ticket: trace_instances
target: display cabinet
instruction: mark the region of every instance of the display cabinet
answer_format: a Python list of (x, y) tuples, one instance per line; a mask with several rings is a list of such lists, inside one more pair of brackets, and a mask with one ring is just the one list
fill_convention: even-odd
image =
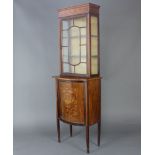
[(54, 76), (56, 81), (57, 103), (57, 122), (58, 140), (60, 143), (60, 121), (70, 124), (70, 134), (72, 137), (72, 125), (81, 125), (86, 127), (86, 137), (87, 153), (89, 153), (89, 128), (91, 125), (98, 124), (98, 138), (97, 142), (100, 146), (100, 137), (101, 115), (101, 80), (99, 68), (100, 64), (99, 57), (99, 5), (89, 3), (61, 9), (58, 11), (59, 17), (59, 36), (60, 58), (60, 76)]

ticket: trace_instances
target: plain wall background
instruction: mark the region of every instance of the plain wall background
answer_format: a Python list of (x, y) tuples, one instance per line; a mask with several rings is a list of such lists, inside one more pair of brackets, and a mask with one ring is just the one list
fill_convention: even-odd
[[(140, 35), (141, 31), (140, 26), (140, 0), (63, 0), (59, 1), (53, 0), (14, 0), (14, 145), (15, 155), (19, 154), (23, 155), (23, 153), (20, 145), (24, 140), (21, 133), (27, 133), (27, 135), (39, 133), (37, 134), (48, 135), (52, 140), (52, 134), (56, 137), (56, 108), (55, 81), (51, 79), (52, 75), (59, 75), (59, 60), (58, 37), (58, 19), (57, 9), (74, 5), (90, 2), (95, 3), (101, 6), (100, 11), (100, 48), (101, 74), (104, 78), (102, 81), (102, 132), (103, 144), (104, 142), (104, 138), (108, 132), (115, 137), (119, 134), (121, 134), (137, 133), (136, 144), (135, 144), (133, 139), (129, 141), (137, 146), (131, 155), (135, 155), (140, 154), (140, 100)], [(32, 151), (30, 149), (28, 153), (25, 145), (23, 145), (26, 154), (36, 154)], [(62, 124), (62, 130), (67, 131), (68, 127)], [(115, 150), (114, 153), (121, 155), (121, 153)], [(58, 148), (63, 146), (55, 144)], [(75, 150), (79, 153), (82, 153), (77, 149)], [(27, 143), (32, 140), (27, 139)], [(68, 145), (68, 149), (73, 147)], [(124, 146), (120, 144), (120, 148)], [(127, 141), (126, 145), (129, 145)]]

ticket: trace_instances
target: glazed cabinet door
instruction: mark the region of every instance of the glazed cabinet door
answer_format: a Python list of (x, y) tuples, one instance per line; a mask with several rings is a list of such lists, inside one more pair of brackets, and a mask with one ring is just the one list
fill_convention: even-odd
[(85, 16), (81, 16), (83, 17), (78, 17), (66, 19), (62, 19), (61, 24), (61, 32), (60, 30), (61, 36), (61, 51), (62, 61), (61, 59), (62, 67), (62, 72), (63, 74), (78, 75), (87, 75), (87, 49), (86, 51), (87, 45), (87, 40), (86, 42), (87, 36), (87, 17)]
[(59, 80), (58, 84), (58, 88), (59, 106), (59, 115), (60, 119), (61, 119), (67, 122), (79, 124), (84, 124), (84, 83), (82, 82), (67, 81)]

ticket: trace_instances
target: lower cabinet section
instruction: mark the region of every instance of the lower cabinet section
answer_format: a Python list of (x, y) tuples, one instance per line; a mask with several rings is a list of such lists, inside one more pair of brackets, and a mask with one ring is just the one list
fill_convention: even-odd
[(100, 88), (100, 84), (101, 78), (79, 78), (81, 79), (73, 78), (66, 78), (58, 77), (56, 78), (57, 82), (57, 109), (58, 117), (62, 120), (69, 123), (80, 125), (85, 125), (87, 124), (92, 125), (96, 123), (100, 120), (100, 104), (101, 98), (100, 93), (101, 95)]
[(98, 129), (97, 130), (97, 143), (98, 147), (100, 145), (101, 119), (101, 77), (82, 78), (70, 77), (64, 77), (58, 76), (53, 78), (57, 79), (56, 80), (57, 102), (57, 124), (58, 142), (61, 142), (60, 133), (60, 121), (62, 121), (69, 124), (70, 131), (70, 135), (72, 138), (72, 125), (81, 125), (85, 126), (86, 132), (86, 137), (87, 153), (89, 153), (89, 127), (94, 124), (97, 124)]

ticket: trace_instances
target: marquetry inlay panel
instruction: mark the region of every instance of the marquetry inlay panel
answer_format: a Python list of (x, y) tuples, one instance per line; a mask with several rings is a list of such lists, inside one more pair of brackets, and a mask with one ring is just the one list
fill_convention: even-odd
[(84, 87), (83, 83), (72, 82), (68, 82), (60, 81), (59, 84), (60, 108), (60, 117), (64, 120), (69, 122), (80, 123), (84, 123)]

